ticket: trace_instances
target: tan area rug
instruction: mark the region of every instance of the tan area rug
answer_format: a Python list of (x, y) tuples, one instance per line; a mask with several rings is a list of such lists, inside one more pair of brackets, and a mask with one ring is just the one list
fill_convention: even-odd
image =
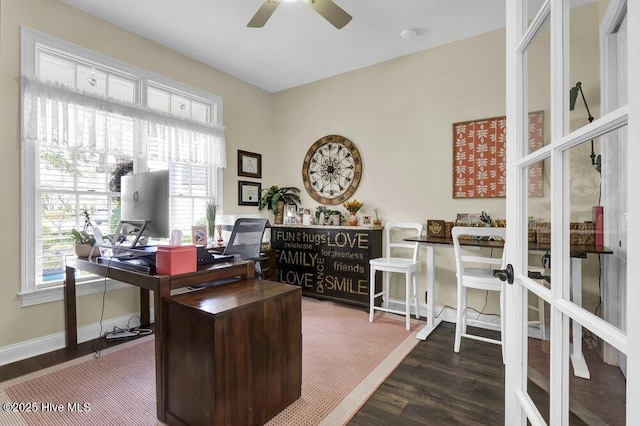
[[(414, 321), (410, 332), (404, 329), (404, 317), (391, 314), (376, 314), (375, 323), (369, 323), (366, 310), (303, 297), (303, 374), (301, 398), (271, 420), (267, 425), (344, 425), (392, 371), (420, 341), (414, 337), (421, 322)], [(3, 405), (0, 415), (1, 425), (156, 425), (155, 401), (154, 354), (153, 336), (147, 336), (103, 351), (99, 358), (90, 355), (5, 382), (0, 383), (0, 401)]]

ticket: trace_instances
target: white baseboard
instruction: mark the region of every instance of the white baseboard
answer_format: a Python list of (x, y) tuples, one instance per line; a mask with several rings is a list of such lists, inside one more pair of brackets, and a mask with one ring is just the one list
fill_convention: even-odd
[[(66, 339), (64, 331), (46, 336), (21, 342), (16, 344), (10, 345), (0, 348), (0, 366), (26, 359), (60, 349), (64, 348)], [(102, 334), (111, 330), (115, 327), (123, 328), (130, 327), (135, 327), (139, 325), (139, 319), (129, 320), (132, 318), (139, 317), (139, 312), (102, 321)], [(95, 339), (101, 334), (100, 323), (92, 323), (78, 328), (78, 342), (80, 343)], [(151, 316), (153, 320), (153, 309)]]
[[(467, 318), (468, 325), (498, 331), (500, 330), (500, 317), (496, 315), (479, 314), (469, 311)], [(434, 315), (439, 315), (442, 320), (447, 322), (454, 323), (456, 322), (456, 308), (444, 307), (436, 305)], [(404, 300), (396, 299), (389, 299), (389, 308), (394, 310), (405, 311), (405, 304)], [(425, 319), (428, 312), (428, 305), (420, 303), (419, 307), (421, 315), (421, 319)], [(415, 310), (412, 304), (411, 309), (411, 314), (415, 316)], [(476, 321), (480, 321), (489, 324), (475, 324)]]
[[(496, 315), (479, 314), (473, 311), (468, 311), (467, 320), (467, 325), (490, 330), (500, 331), (500, 317)], [(448, 306), (444, 307), (436, 305), (434, 309), (435, 311), (434, 315), (438, 315), (443, 321), (455, 324), (456, 320), (457, 310)], [(395, 299), (389, 299), (389, 308), (395, 310), (404, 311), (405, 307), (405, 300)], [(528, 326), (528, 337), (541, 339), (542, 335), (540, 328), (535, 325)], [(421, 319), (426, 319), (429, 307), (425, 304), (419, 304)], [(550, 331), (547, 325), (545, 336), (548, 341)], [(415, 315), (415, 310), (412, 305), (410, 314)]]

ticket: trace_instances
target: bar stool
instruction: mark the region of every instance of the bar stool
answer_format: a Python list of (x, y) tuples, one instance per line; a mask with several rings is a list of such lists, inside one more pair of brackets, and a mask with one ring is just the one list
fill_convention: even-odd
[[(460, 245), (460, 237), (464, 236), (477, 237), (498, 237), (506, 241), (506, 228), (482, 227), (461, 227), (457, 226), (452, 228), (452, 235), (456, 265), (457, 289), (457, 316), (455, 334), (454, 352), (459, 353), (462, 337), (500, 345), (502, 349), (503, 361), (504, 355), (503, 335), (505, 327), (505, 304), (504, 291), (505, 283), (492, 275), (492, 264), (497, 269), (504, 269), (506, 250), (502, 249), (502, 256), (498, 258), (463, 254)], [(467, 333), (467, 321), (466, 317), (467, 303), (467, 288), (500, 292), (500, 329), (501, 335), (500, 339), (494, 339)], [(480, 324), (487, 324), (482, 321), (476, 321)], [(481, 268), (477, 265), (487, 265)]]
[[(401, 222), (388, 222), (385, 227), (385, 257), (370, 259), (370, 279), (369, 283), (370, 305), (369, 322), (374, 322), (374, 310), (406, 315), (406, 330), (410, 330), (410, 314), (411, 302), (413, 301), (415, 309), (416, 318), (420, 319), (417, 294), (417, 275), (418, 265), (419, 243), (410, 243), (402, 241), (403, 231), (412, 230), (417, 231), (417, 236), (421, 236), (424, 228), (423, 223)], [(401, 273), (405, 275), (405, 312), (389, 308), (390, 273)], [(376, 271), (382, 271), (385, 277), (383, 291), (376, 293)], [(383, 296), (383, 306), (379, 307), (375, 306), (375, 298)], [(402, 257), (398, 254), (392, 257), (392, 254), (401, 252), (410, 256)], [(399, 241), (393, 239), (399, 237)]]

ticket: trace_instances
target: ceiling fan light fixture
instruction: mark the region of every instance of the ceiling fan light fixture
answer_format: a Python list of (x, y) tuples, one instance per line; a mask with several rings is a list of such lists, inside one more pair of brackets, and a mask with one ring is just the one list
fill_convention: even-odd
[[(352, 20), (351, 16), (331, 0), (302, 0), (306, 3), (339, 30)], [(264, 2), (250, 21), (246, 26), (253, 28), (262, 28), (275, 10), (280, 1), (294, 1), (292, 0), (264, 0)]]
[(403, 30), (402, 30), (400, 34), (400, 38), (407, 40), (416, 37), (418, 34), (418, 30), (414, 28), (407, 28)]

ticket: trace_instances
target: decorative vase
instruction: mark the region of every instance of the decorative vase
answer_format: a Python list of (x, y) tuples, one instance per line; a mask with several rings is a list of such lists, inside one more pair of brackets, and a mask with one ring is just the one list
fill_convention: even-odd
[(356, 226), (358, 224), (358, 220), (356, 214), (356, 212), (350, 212), (350, 214), (348, 218), (348, 225), (352, 226)]
[(93, 247), (91, 244), (75, 244), (74, 246), (74, 250), (77, 257), (82, 258), (88, 258), (90, 254)]
[(274, 219), (274, 224), (283, 224), (284, 210), (284, 201), (278, 201), (277, 208), (277, 214), (275, 214)]

